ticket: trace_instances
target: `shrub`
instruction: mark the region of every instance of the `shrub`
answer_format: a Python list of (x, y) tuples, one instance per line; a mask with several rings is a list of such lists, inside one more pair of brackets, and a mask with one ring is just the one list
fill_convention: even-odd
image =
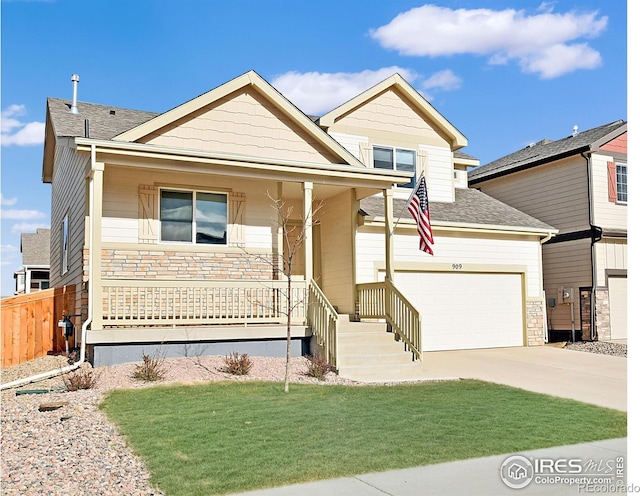
[(240, 355), (236, 352), (235, 352), (225, 357), (224, 361), (225, 365), (225, 372), (235, 375), (247, 375), (253, 366), (253, 362), (246, 353)]
[(152, 356), (143, 352), (142, 357), (142, 363), (136, 365), (133, 374), (132, 373), (133, 378), (147, 382), (151, 382), (161, 380), (166, 376), (167, 368), (165, 361), (165, 354), (160, 354), (159, 350), (156, 350)]
[(316, 378), (320, 380), (325, 380), (327, 372), (328, 373), (334, 370), (332, 366), (324, 357), (313, 355), (315, 356), (307, 356), (308, 361), (307, 366), (307, 375)]
[(98, 378), (93, 372), (92, 368), (79, 368), (61, 376), (67, 391), (75, 391), (94, 388), (96, 386)]

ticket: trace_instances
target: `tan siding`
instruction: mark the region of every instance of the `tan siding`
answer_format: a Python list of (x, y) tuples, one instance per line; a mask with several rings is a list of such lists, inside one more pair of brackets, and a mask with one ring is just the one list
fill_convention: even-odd
[[(166, 172), (150, 172), (107, 165), (105, 173), (103, 232), (103, 241), (117, 243), (139, 243), (138, 201), (139, 185), (154, 185), (158, 187), (229, 192), (240, 192), (246, 194), (245, 221), (245, 239), (247, 248), (271, 248), (273, 243), (273, 205), (266, 192), (276, 197), (277, 186), (275, 182), (245, 181), (240, 182), (236, 179), (213, 176)], [(148, 249), (149, 245), (141, 245), (141, 249)]]
[[(446, 233), (435, 233), (434, 256), (429, 256), (418, 250), (418, 235), (400, 233), (396, 231), (394, 247), (395, 261), (419, 264), (481, 264), (487, 266), (487, 270), (493, 265), (521, 265), (527, 267), (527, 298), (540, 298), (542, 294), (539, 258), (539, 240), (534, 237), (486, 237), (474, 234), (465, 235)], [(357, 283), (377, 281), (377, 267), (384, 267), (384, 236), (381, 231), (363, 227), (357, 234)]]
[(352, 231), (351, 206), (351, 192), (347, 191), (326, 201), (319, 213), (322, 253), (322, 265), (321, 269), (322, 289), (333, 305), (337, 306), (341, 313), (353, 312), (353, 308)]
[[(411, 136), (422, 136), (422, 142), (433, 144), (439, 144), (443, 146), (448, 144), (437, 132), (434, 125), (424, 120), (418, 113), (415, 108), (392, 88), (341, 118), (332, 128), (332, 131), (361, 134), (376, 138), (392, 133), (397, 133), (406, 136), (409, 141)], [(411, 143), (407, 142), (398, 144), (397, 146), (407, 146)]]
[[(543, 245), (543, 257), (544, 287), (547, 298), (558, 298), (558, 291), (559, 287), (573, 288), (575, 300), (574, 310), (575, 314), (576, 329), (579, 328), (580, 317), (579, 292), (579, 287), (591, 287), (591, 262), (590, 239), (572, 241)], [(571, 322), (570, 306), (562, 304), (558, 301), (557, 307), (551, 311), (549, 315), (553, 329), (560, 330), (571, 330)]]
[(619, 270), (627, 270), (627, 240), (623, 239), (607, 239), (605, 238), (596, 244), (596, 265), (597, 269), (596, 274), (596, 286), (606, 286), (606, 270), (612, 269)]
[(357, 158), (366, 165), (371, 166), (365, 158), (361, 156), (361, 143), (368, 143), (368, 138), (365, 136), (352, 135), (341, 133), (331, 133), (327, 133), (345, 148), (349, 152)]
[[(86, 187), (85, 179), (89, 164), (89, 157), (77, 155), (71, 147), (64, 141), (56, 147), (55, 166), (52, 179), (51, 222), (51, 286), (56, 287), (81, 283), (83, 276), (83, 251), (85, 239), (85, 214), (87, 210)], [(69, 261), (68, 270), (63, 276), (61, 272), (61, 226), (63, 219), (68, 213), (69, 219)]]
[(627, 230), (627, 205), (608, 201), (607, 171), (607, 162), (614, 160), (610, 156), (595, 154), (592, 158), (593, 190), (594, 214), (594, 224), (606, 229), (612, 229)]
[(589, 228), (588, 187), (586, 169), (586, 161), (579, 157), (565, 160), (531, 169), (488, 181), (479, 185), (483, 192), (536, 218), (560, 230), (560, 233), (577, 231)]
[(446, 202), (454, 202), (453, 173), (452, 155), (449, 148), (422, 145), (420, 149), (425, 150), (427, 154), (427, 164), (428, 170), (424, 172), (427, 179), (428, 193), (430, 201)]
[(147, 143), (164, 146), (196, 149), (205, 151), (245, 155), (276, 159), (286, 159), (317, 163), (343, 163), (335, 155), (321, 148), (316, 139), (310, 136), (282, 112), (271, 104), (255, 90), (243, 89), (206, 107), (197, 113), (187, 116), (171, 126), (163, 129), (144, 140)]

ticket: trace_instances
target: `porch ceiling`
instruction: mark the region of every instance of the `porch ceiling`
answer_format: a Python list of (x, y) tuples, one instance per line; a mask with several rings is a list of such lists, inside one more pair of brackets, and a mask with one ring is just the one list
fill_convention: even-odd
[(318, 199), (332, 196), (341, 190), (354, 187), (358, 200), (367, 197), (398, 184), (405, 184), (412, 178), (412, 173), (354, 166), (346, 164), (321, 164), (268, 159), (248, 156), (216, 154), (184, 149), (161, 147), (136, 143), (129, 143), (81, 138), (75, 139), (78, 152), (90, 153), (94, 149), (97, 162), (121, 166), (169, 171), (179, 171), (200, 174), (213, 174), (250, 179), (270, 180), (281, 181), (286, 184), (285, 188), (297, 188), (302, 182), (312, 182), (314, 186), (314, 196)]

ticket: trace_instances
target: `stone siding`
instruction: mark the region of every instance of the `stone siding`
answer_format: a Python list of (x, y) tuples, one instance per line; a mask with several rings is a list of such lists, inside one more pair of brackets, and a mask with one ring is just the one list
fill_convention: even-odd
[(271, 264), (257, 256), (243, 253), (205, 252), (190, 252), (170, 251), (102, 249), (102, 276), (111, 279), (133, 279), (137, 278), (167, 280), (215, 280), (272, 279), (274, 270)]
[(611, 340), (609, 293), (608, 288), (597, 288), (595, 294), (595, 323), (597, 335), (597, 340), (602, 341)]
[(526, 318), (527, 340), (527, 346), (539, 346), (544, 345), (544, 322), (543, 301), (528, 301), (526, 305)]

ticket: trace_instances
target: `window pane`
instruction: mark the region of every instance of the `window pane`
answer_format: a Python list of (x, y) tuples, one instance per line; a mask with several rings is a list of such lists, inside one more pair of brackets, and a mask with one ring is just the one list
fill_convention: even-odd
[(415, 185), (415, 167), (416, 159), (415, 152), (411, 150), (407, 150), (397, 149), (396, 152), (396, 170), (401, 171), (406, 171), (413, 172), (414, 176), (410, 182), (400, 186), (402, 187), (409, 188), (413, 189)]
[(173, 241), (192, 242), (192, 193), (188, 192), (183, 192), (161, 191), (160, 215), (161, 227), (161, 241)]
[(393, 150), (391, 149), (374, 147), (373, 150), (374, 167), (393, 170)]
[(223, 194), (203, 193), (196, 193), (196, 243), (219, 244), (226, 244), (227, 230), (227, 196)]
[(618, 201), (627, 202), (627, 165), (617, 164), (616, 167), (617, 196)]

